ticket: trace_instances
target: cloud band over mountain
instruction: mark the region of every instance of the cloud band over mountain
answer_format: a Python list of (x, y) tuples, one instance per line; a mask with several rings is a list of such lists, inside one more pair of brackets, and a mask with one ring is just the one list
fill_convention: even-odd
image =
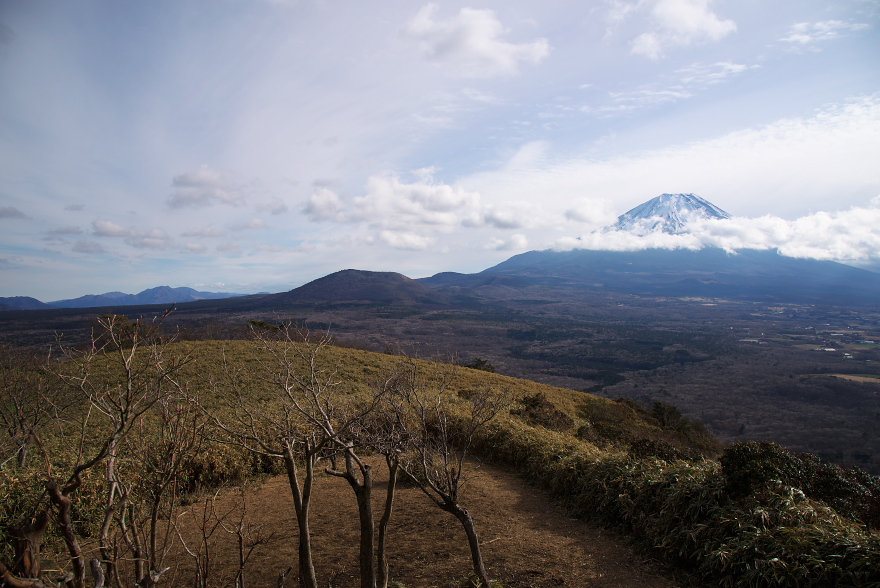
[(819, 212), (789, 221), (775, 216), (768, 215), (756, 218), (734, 217), (730, 219), (695, 220), (688, 225), (688, 232), (684, 234), (669, 234), (658, 230), (644, 233), (618, 230), (596, 230), (577, 238), (562, 238), (554, 246), (559, 250), (588, 249), (630, 251), (654, 248), (681, 249), (700, 249), (706, 247), (717, 247), (730, 251), (745, 249), (777, 249), (785, 256), (856, 262), (880, 261), (880, 232), (876, 231), (880, 223), (880, 197), (875, 197), (867, 207), (856, 207), (840, 212)]

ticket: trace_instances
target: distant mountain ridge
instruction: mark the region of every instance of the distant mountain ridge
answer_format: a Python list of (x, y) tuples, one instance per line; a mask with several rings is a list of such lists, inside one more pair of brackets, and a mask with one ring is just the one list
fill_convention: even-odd
[(731, 215), (708, 201), (692, 193), (680, 194), (672, 194), (664, 193), (634, 208), (618, 217), (618, 222), (612, 227), (618, 230), (637, 232), (651, 232), (659, 229), (663, 232), (673, 234), (680, 234), (687, 233), (687, 225), (695, 220), (714, 219), (730, 219)]
[(137, 294), (128, 294), (116, 291), (98, 295), (87, 295), (72, 299), (59, 300), (45, 303), (34, 298), (21, 296), (5, 298), (0, 298), (0, 310), (26, 310), (60, 308), (83, 308), (117, 306), (129, 306), (151, 304), (165, 304), (191, 302), (201, 300), (222, 299), (243, 296), (245, 294), (205, 292), (186, 287), (173, 288), (166, 286), (160, 286), (145, 290)]
[(52, 308), (52, 307), (34, 298), (25, 296), (16, 296), (14, 297), (0, 297), (0, 311), (9, 310), (34, 310)]
[(88, 295), (73, 299), (55, 301), (46, 303), (52, 307), (63, 308), (77, 308), (150, 304), (165, 304), (190, 302), (200, 300), (219, 299), (243, 296), (243, 294), (205, 292), (186, 287), (173, 288), (166, 286), (160, 286), (145, 290), (135, 295), (118, 292), (114, 292), (98, 295)]

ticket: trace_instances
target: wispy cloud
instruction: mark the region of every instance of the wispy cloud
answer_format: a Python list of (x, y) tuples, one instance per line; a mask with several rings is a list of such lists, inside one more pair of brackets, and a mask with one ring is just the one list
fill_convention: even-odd
[(697, 62), (687, 67), (675, 70), (671, 76), (666, 76), (666, 81), (654, 83), (635, 90), (611, 92), (607, 95), (611, 103), (583, 106), (580, 111), (603, 117), (610, 117), (629, 114), (634, 112), (658, 107), (664, 104), (677, 102), (693, 98), (708, 87), (728, 82), (734, 78), (750, 70), (759, 69), (760, 65), (749, 65), (730, 62), (718, 62), (711, 64)]
[(257, 230), (263, 230), (268, 228), (268, 226), (262, 219), (256, 218), (249, 219), (251, 220), (235, 223), (229, 226), (232, 231)]
[(192, 228), (181, 233), (181, 236), (188, 237), (193, 237), (216, 238), (225, 236), (224, 232), (218, 229), (208, 226), (210, 227)]
[(215, 170), (207, 165), (201, 165), (197, 171), (181, 174), (174, 177), (172, 181), (173, 191), (167, 202), (170, 208), (203, 207), (217, 204), (236, 205), (242, 204), (245, 199), (239, 188), (234, 186), (230, 176)]
[(186, 243), (184, 246), (185, 251), (192, 253), (202, 254), (207, 252), (207, 248), (205, 245), (196, 243)]
[(796, 51), (807, 50), (817, 50), (817, 44), (837, 39), (850, 33), (870, 28), (869, 24), (861, 23), (853, 23), (836, 20), (828, 20), (816, 22), (802, 22), (791, 26), (785, 37), (781, 37), (780, 41), (789, 44), (791, 49)]
[(527, 43), (511, 43), (500, 38), (507, 32), (493, 10), (462, 8), (456, 16), (445, 20), (436, 18), (439, 8), (436, 3), (428, 3), (405, 26), (404, 33), (420, 42), (423, 55), (430, 60), (440, 62), (450, 62), (456, 65), (461, 73), (468, 76), (481, 77), (516, 73), (521, 63), (537, 64), (549, 54), (550, 48), (548, 41), (542, 37)]
[(92, 224), (92, 230), (93, 234), (100, 237), (123, 238), (125, 243), (132, 247), (139, 249), (152, 249), (161, 250), (170, 246), (172, 241), (169, 235), (164, 231), (156, 228), (145, 231), (137, 229), (123, 227), (111, 221), (103, 220), (95, 220)]
[(98, 242), (83, 240), (79, 240), (73, 245), (72, 250), (75, 252), (87, 254), (102, 254), (106, 252), (104, 248)]
[(689, 46), (709, 42), (716, 42), (737, 30), (737, 25), (733, 20), (720, 18), (712, 9), (715, 0), (656, 0), (651, 3), (651, 13), (652, 29), (640, 35), (633, 40), (631, 48), (633, 54), (645, 56), (653, 60), (660, 60), (669, 48)]
[(77, 226), (66, 226), (48, 230), (47, 234), (51, 236), (71, 235), (82, 234), (83, 230)]
[(711, 64), (695, 63), (688, 67), (679, 69), (675, 71), (681, 83), (691, 88), (702, 88), (723, 83), (751, 69), (758, 69), (760, 65), (747, 65), (727, 61), (725, 62), (718, 62)]

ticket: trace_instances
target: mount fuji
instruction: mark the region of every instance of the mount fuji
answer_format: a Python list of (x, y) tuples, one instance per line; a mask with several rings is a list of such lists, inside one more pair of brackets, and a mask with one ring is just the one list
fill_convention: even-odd
[[(531, 251), (514, 256), (495, 266), (476, 274), (441, 273), (418, 281), (435, 288), (454, 286), (480, 291), (501, 285), (512, 288), (539, 286), (570, 290), (600, 290), (624, 292), (643, 296), (704, 297), (758, 301), (865, 305), (876, 306), (880, 301), (880, 274), (831, 261), (786, 257), (773, 250), (744, 249), (731, 254), (714, 246), (698, 250), (654, 248), (634, 251), (620, 251), (589, 249)], [(662, 194), (623, 214), (609, 230), (627, 231), (640, 235), (655, 231), (673, 234), (687, 234), (689, 224), (699, 220), (730, 219), (731, 215), (695, 194)]]
[(612, 227), (618, 230), (630, 231), (640, 233), (655, 231), (659, 229), (666, 233), (675, 234), (687, 233), (687, 224), (696, 220), (715, 219), (730, 219), (731, 215), (708, 201), (692, 193), (682, 194), (672, 194), (664, 193), (634, 208), (620, 216), (617, 223)]

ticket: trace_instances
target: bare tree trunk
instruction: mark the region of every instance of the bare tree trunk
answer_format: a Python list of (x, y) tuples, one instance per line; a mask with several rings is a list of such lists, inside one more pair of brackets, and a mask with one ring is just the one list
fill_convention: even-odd
[(440, 507), (454, 515), (462, 524), (467, 536), (472, 559), (473, 571), (480, 582), (481, 588), (489, 588), (490, 582), (483, 561), (478, 537), (473, 520), (467, 509), (453, 503), (446, 503)]
[(377, 584), (378, 588), (387, 588), (390, 579), (386, 548), (387, 536), (387, 529), (392, 514), (399, 468), (399, 461), (391, 456), (387, 454), (385, 457), (389, 472), (389, 478), (384, 511), (379, 523), (377, 545)]
[(24, 523), (9, 529), (15, 540), (15, 566), (14, 573), (21, 578), (38, 579), (41, 574), (41, 556), (42, 538), (49, 521), (48, 511), (43, 510), (37, 516), (33, 523)]
[[(82, 550), (73, 527), (71, 515), (71, 500), (68, 494), (73, 491), (66, 487), (63, 492), (55, 482), (49, 482), (46, 487), (52, 503), (57, 506), (57, 517), (59, 530), (66, 544), (71, 560), (73, 571), (73, 576), (70, 582), (75, 588), (84, 588), (85, 582), (85, 565), (82, 554)], [(74, 484), (79, 485), (78, 478)]]
[(137, 514), (133, 504), (129, 502), (128, 507), (132, 538), (132, 546), (131, 551), (134, 561), (136, 582), (147, 576), (147, 569), (146, 560), (142, 543), (140, 528), (137, 518)]
[(360, 524), (360, 541), (359, 560), (361, 583), (361, 588), (376, 588), (376, 575), (374, 555), (374, 539), (375, 528), (371, 501), (373, 481), (371, 469), (367, 466), (364, 471), (364, 477), (363, 482), (358, 488), (354, 488), (358, 505)]
[(17, 457), (17, 462), (19, 467), (23, 468), (26, 463), (29, 451), (30, 446), (34, 439), (34, 435), (33, 431), (30, 431), (20, 445), (18, 450)]
[(18, 578), (0, 562), (0, 586), (11, 588), (46, 588), (38, 579), (24, 579)]
[(108, 458), (106, 468), (106, 477), (108, 484), (107, 497), (105, 505), (104, 516), (99, 535), (99, 548), (101, 557), (107, 566), (107, 575), (111, 578), (118, 578), (115, 559), (111, 550), (109, 539), (109, 532), (113, 517), (116, 507), (117, 483), (115, 472), (116, 456), (112, 454)]
[(355, 493), (359, 516), (360, 528), (359, 557), (359, 565), (361, 584), (361, 588), (376, 588), (375, 545), (375, 527), (371, 500), (373, 483), (372, 467), (359, 459), (356, 455), (352, 446), (348, 445), (343, 449), (344, 453), (346, 466), (344, 472), (329, 468), (324, 471), (329, 474), (344, 478)]
[(103, 570), (101, 566), (100, 560), (96, 559), (91, 559), (90, 564), (94, 584), (94, 588), (104, 588), (105, 584), (105, 578)]
[(283, 457), (293, 497), (298, 526), (298, 565), (301, 588), (317, 588), (317, 584), (311, 550), (311, 541), (309, 525), (309, 510), (314, 471), (315, 456), (307, 448), (305, 461), (306, 473), (302, 488), (300, 488), (297, 467), (290, 443), (285, 443)]

